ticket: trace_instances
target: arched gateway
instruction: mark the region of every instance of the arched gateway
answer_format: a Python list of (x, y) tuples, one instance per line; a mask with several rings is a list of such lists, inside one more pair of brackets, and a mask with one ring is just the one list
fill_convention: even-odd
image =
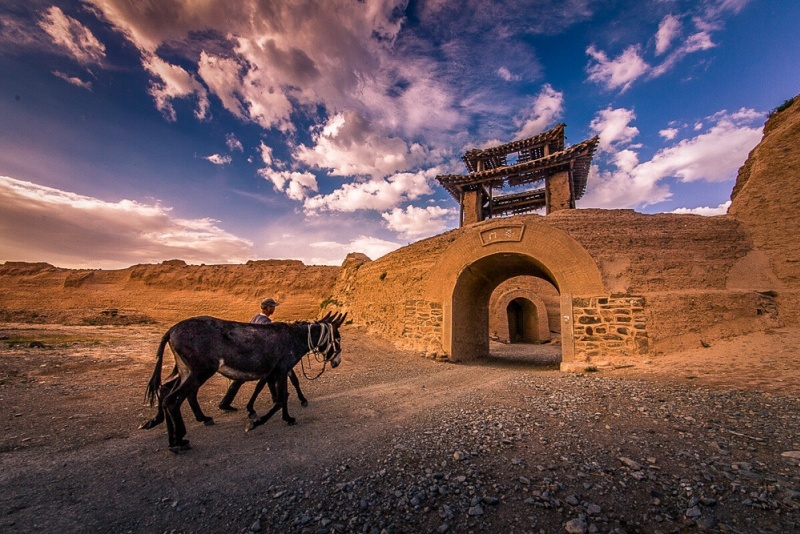
[(594, 297), (607, 295), (599, 269), (590, 255), (580, 244), (564, 232), (548, 225), (530, 221), (522, 222), (497, 219), (476, 225), (457, 239), (445, 250), (427, 278), (426, 293), (431, 299), (442, 303), (442, 347), (452, 361), (469, 361), (489, 354), (489, 300), (495, 288), (509, 278), (526, 275), (540, 277), (552, 283), (559, 290), (561, 303), (562, 369), (569, 369), (576, 366), (574, 345), (572, 304), (575, 297)]

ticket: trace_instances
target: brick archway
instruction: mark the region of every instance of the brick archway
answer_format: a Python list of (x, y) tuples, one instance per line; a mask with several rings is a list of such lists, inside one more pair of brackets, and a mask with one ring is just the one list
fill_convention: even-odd
[(590, 255), (580, 244), (564, 232), (545, 224), (529, 221), (517, 222), (508, 219), (490, 221), (474, 225), (451, 244), (444, 252), (426, 278), (426, 292), (432, 301), (442, 302), (443, 311), (442, 348), (452, 361), (467, 361), (486, 356), (489, 352), (488, 320), (490, 295), (501, 282), (516, 276), (537, 276), (550, 282), (558, 289), (561, 296), (562, 367), (574, 359), (574, 349), (572, 321), (572, 296), (593, 296), (607, 294), (599, 269)]

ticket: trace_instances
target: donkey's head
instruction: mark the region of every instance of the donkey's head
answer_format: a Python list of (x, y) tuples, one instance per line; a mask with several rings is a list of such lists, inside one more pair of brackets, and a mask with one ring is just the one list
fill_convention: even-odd
[(317, 322), (322, 326), (323, 330), (328, 336), (328, 343), (323, 347), (319, 347), (324, 357), (325, 361), (330, 363), (332, 368), (337, 367), (341, 362), (341, 338), (339, 329), (346, 319), (347, 313), (343, 314), (338, 313), (334, 314), (330, 312)]

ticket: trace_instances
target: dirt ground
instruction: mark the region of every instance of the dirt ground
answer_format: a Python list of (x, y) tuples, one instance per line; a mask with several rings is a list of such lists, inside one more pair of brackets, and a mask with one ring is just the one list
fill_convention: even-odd
[[(344, 363), (315, 381), (300, 380), (310, 405), (302, 409), (292, 393), (289, 408), (299, 424), (288, 428), (278, 417), (246, 434), (244, 412), (224, 413), (215, 408), (228, 383), (218, 374), (200, 392), (201, 405), (217, 424), (203, 427), (184, 409), (192, 450), (178, 455), (168, 452), (166, 429), (137, 430), (154, 413), (142, 400), (164, 326), (89, 327), (0, 323), (0, 403), (3, 407), (0, 438), (0, 531), (7, 532), (565, 532), (789, 531), (800, 524), (800, 442), (800, 330), (783, 329), (722, 342), (688, 352), (578, 376), (557, 372), (558, 348), (542, 347), (535, 357), (520, 349), (473, 364), (438, 363), (397, 349), (357, 327), (343, 328)], [(242, 408), (253, 386), (245, 385), (235, 403)], [(268, 394), (256, 406), (259, 413), (268, 409)]]

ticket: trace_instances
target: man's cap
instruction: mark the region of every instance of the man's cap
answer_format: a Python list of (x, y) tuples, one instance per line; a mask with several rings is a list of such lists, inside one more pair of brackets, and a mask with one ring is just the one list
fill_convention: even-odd
[(271, 298), (267, 298), (261, 301), (261, 308), (274, 307), (276, 307), (280, 304)]

